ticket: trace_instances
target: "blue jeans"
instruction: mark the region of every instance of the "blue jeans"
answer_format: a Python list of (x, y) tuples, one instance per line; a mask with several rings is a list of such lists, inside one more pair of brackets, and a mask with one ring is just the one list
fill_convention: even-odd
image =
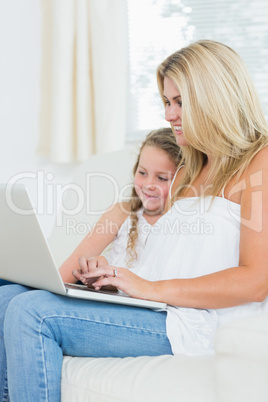
[(87, 357), (122, 357), (131, 356), (172, 354), (170, 344), (166, 334), (166, 312), (156, 312), (148, 309), (68, 298), (40, 290), (31, 290), (19, 285), (8, 285), (0, 288), (0, 382), (0, 401), (7, 401), (8, 393), (10, 400), (17, 402), (22, 401), (32, 402), (40, 401), (60, 401), (60, 384), (63, 355)]
[(12, 282), (1, 279), (0, 280), (0, 286), (7, 285), (8, 284), (12, 284)]

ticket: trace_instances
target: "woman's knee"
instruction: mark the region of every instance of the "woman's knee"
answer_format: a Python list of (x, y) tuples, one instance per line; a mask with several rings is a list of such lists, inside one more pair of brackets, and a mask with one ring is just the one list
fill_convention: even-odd
[(10, 323), (11, 326), (14, 322), (14, 326), (22, 324), (22, 325), (30, 319), (38, 320), (42, 320), (44, 317), (51, 309), (55, 304), (55, 299), (56, 295), (46, 291), (40, 290), (32, 290), (27, 292), (22, 293), (22, 292), (11, 299), (7, 307), (6, 316), (5, 320)]
[[(44, 300), (42, 300), (42, 295), (46, 291), (36, 290), (29, 290), (31, 291), (21, 292), (17, 293), (15, 297), (12, 297), (8, 305), (6, 315), (9, 316), (13, 316), (14, 318), (18, 318), (23, 316), (26, 314), (30, 314), (36, 310), (38, 310), (44, 306)], [(40, 297), (41, 294), (41, 299)]]
[(27, 344), (33, 340), (36, 336), (38, 337), (42, 334), (45, 336), (54, 338), (54, 332), (47, 323), (51, 317), (55, 316), (54, 308), (55, 309), (57, 295), (52, 294), (52, 293), (40, 290), (32, 290), (32, 291), (21, 294), (11, 300), (8, 306), (6, 313), (4, 325), (4, 335), (7, 349), (12, 349), (24, 342)]
[(39, 308), (42, 304), (38, 298), (38, 293), (43, 291), (32, 290), (27, 292), (21, 292), (11, 299), (7, 307), (5, 316), (4, 329), (5, 338), (8, 339), (16, 336), (28, 331), (31, 327), (35, 326), (36, 322), (41, 320), (38, 313)]

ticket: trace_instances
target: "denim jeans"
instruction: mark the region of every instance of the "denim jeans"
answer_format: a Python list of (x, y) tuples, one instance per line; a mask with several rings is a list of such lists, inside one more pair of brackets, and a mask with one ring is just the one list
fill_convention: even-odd
[(75, 299), (40, 290), (31, 290), (19, 285), (8, 285), (0, 288), (0, 356), (1, 366), (0, 401), (7, 401), (8, 392), (10, 400), (15, 402), (24, 401), (30, 402), (43, 401), (60, 401), (60, 384), (63, 355), (87, 357), (119, 357), (148, 355), (153, 356), (172, 353), (169, 341), (166, 334), (166, 312), (157, 312), (152, 310), (121, 305)]
[(8, 284), (12, 284), (12, 282), (1, 279), (0, 280), (0, 286), (7, 285)]

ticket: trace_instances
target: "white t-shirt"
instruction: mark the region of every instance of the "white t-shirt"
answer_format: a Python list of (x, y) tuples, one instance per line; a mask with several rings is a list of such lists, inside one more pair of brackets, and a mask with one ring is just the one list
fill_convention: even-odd
[(121, 226), (113, 242), (109, 248), (105, 251), (104, 255), (110, 265), (120, 267), (124, 267), (134, 269), (137, 265), (143, 252), (149, 232), (150, 234), (151, 226), (144, 217), (143, 214), (144, 211), (142, 207), (141, 209), (137, 211), (138, 223), (138, 236), (135, 247), (135, 250), (137, 254), (137, 259), (135, 259), (130, 267), (129, 267), (128, 263), (130, 259), (130, 255), (127, 253), (127, 249), (128, 235), (131, 228), (131, 220), (129, 216)]
[[(210, 196), (202, 198), (198, 197), (180, 199), (176, 201), (170, 211), (161, 217), (152, 228), (147, 240), (145, 249), (135, 272), (146, 280), (164, 280), (178, 278), (194, 278), (239, 265), (240, 219), (240, 205), (221, 197), (215, 197), (214, 202)], [(213, 353), (214, 335), (218, 326), (236, 319), (262, 312), (265, 304), (266, 303), (250, 303), (243, 306), (213, 310), (207, 310), (167, 306), (167, 333), (174, 354), (180, 354), (197, 355)]]

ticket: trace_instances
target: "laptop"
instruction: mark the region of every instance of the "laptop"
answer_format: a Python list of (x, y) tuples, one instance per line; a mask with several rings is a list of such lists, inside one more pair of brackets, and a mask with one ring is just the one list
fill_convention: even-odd
[(83, 285), (73, 284), (65, 284), (62, 280), (46, 239), (43, 233), (36, 214), (26, 188), (23, 184), (14, 183), (16, 184), (0, 184), (0, 242), (1, 246), (0, 261), (0, 278), (34, 288), (46, 290), (61, 295), (71, 297), (126, 305), (154, 309), (165, 309), (166, 305), (165, 303), (133, 298), (120, 291), (116, 292), (112, 292), (101, 290), (90, 289)]

